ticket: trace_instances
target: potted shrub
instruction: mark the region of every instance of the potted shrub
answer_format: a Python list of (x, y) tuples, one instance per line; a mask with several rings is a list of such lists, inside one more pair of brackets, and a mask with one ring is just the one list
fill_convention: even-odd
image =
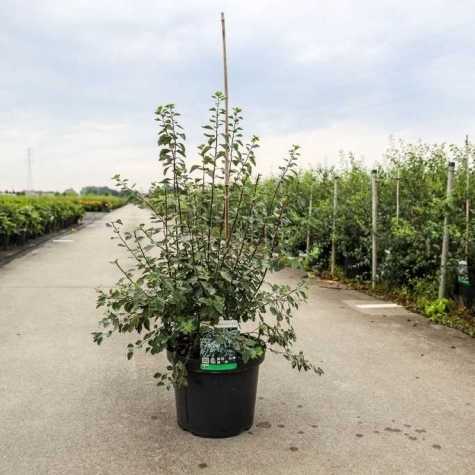
[[(296, 337), (292, 324), (292, 312), (305, 297), (303, 285), (292, 288), (286, 285), (268, 284), (266, 274), (277, 266), (278, 256), (275, 252), (280, 228), (285, 221), (286, 203), (284, 182), (293, 176), (299, 151), (295, 145), (282, 165), (268, 204), (258, 200), (259, 176), (252, 175), (259, 138), (252, 136), (248, 144), (243, 142), (241, 109), (236, 108), (229, 114), (229, 134), (224, 133), (223, 93), (215, 93), (210, 121), (204, 128), (205, 143), (199, 147), (199, 162), (190, 167), (186, 162), (185, 135), (173, 104), (157, 108), (159, 160), (163, 168), (163, 179), (155, 183), (147, 196), (140, 193), (124, 179), (115, 177), (120, 187), (131, 194), (150, 212), (150, 222), (129, 231), (120, 220), (109, 223), (120, 247), (126, 248), (133, 260), (131, 268), (114, 261), (124, 275), (111, 290), (99, 292), (97, 304), (105, 309), (105, 316), (100, 322), (102, 331), (92, 333), (97, 344), (114, 333), (138, 333), (138, 340), (127, 346), (127, 358), (131, 358), (138, 348), (152, 354), (167, 353), (169, 363), (166, 369), (155, 374), (159, 385), (175, 388), (178, 425), (199, 436), (222, 437), (235, 435), (252, 426), (259, 367), (267, 351), (281, 354), (294, 368), (321, 374), (322, 370), (306, 360), (303, 354), (292, 350)], [(224, 181), (226, 152), (229, 159), (229, 187), (225, 190)], [(229, 212), (226, 222), (224, 201), (227, 192)]]

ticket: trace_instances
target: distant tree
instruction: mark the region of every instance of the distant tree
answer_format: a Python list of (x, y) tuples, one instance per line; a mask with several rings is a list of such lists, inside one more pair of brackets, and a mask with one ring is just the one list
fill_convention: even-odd
[(83, 195), (103, 195), (120, 196), (123, 194), (122, 193), (116, 190), (110, 188), (106, 186), (98, 187), (100, 186), (86, 186), (81, 189), (80, 194)]
[(69, 188), (65, 190), (63, 194), (66, 195), (70, 195), (68, 196), (74, 195), (72, 196), (77, 196), (78, 194), (73, 188)]

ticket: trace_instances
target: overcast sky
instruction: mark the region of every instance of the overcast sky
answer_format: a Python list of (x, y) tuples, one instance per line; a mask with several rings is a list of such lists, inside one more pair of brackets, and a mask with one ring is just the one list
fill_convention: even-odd
[(261, 136), (262, 146), (257, 159), (260, 171), (271, 173), (292, 142), (303, 145), (301, 166), (338, 163), (338, 150), (350, 150), (370, 164), (379, 161), (391, 135), (408, 140), (462, 142), (466, 133), (475, 136), (475, 0), (352, 0), (310, 0), (306, 1), (252, 0), (216, 1), (166, 0), (0, 0), (0, 190), (26, 187), (26, 149), (33, 148), (34, 187), (42, 190), (110, 184), (110, 176), (119, 172), (144, 187), (158, 174), (154, 111), (159, 104), (174, 102), (182, 113), (189, 137), (189, 151), (194, 156), (200, 137), (200, 126), (206, 122), (211, 93), (222, 88), (222, 74), (219, 13), (225, 11), (227, 22), (231, 104), (244, 108), (246, 131)]

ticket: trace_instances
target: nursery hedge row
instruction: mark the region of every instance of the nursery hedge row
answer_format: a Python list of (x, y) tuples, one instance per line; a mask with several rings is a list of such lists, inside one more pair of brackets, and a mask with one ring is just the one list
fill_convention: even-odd
[[(452, 287), (455, 286), (458, 261), (465, 259), (466, 228), (465, 209), (467, 169), (467, 156), (472, 161), (475, 154), (475, 148), (470, 146), (405, 144), (388, 149), (377, 169), (378, 195), (378, 280), (393, 286), (403, 285), (412, 289), (420, 285), (425, 280), (428, 286), (437, 287), (444, 217), (445, 210), (449, 212), (450, 259), (449, 264)], [(287, 183), (291, 195), (286, 215), (285, 232), (281, 239), (281, 250), (285, 255), (295, 256), (306, 254), (307, 236), (310, 244), (309, 254), (304, 256), (307, 265), (321, 271), (328, 270), (330, 264), (331, 240), (333, 229), (333, 193), (336, 176), (338, 183), (338, 204), (335, 218), (336, 262), (340, 272), (350, 277), (366, 280), (370, 279), (371, 257), (371, 172), (351, 156), (346, 156), (346, 164), (338, 169), (324, 167), (299, 173), (294, 179)], [(452, 160), (456, 165), (452, 202), (448, 204), (446, 197), (448, 165)], [(475, 232), (473, 210), (470, 215), (469, 251), (469, 261), (473, 261), (475, 249), (472, 238)], [(396, 188), (398, 175), (400, 191), (400, 215), (396, 220)], [(468, 196), (475, 205), (475, 190), (472, 184), (468, 191)], [(475, 183), (474, 169), (469, 169), (470, 183)], [(262, 187), (264, 198), (268, 200), (265, 182)]]
[(79, 222), (85, 211), (96, 212), (107, 212), (122, 206), (128, 201), (124, 198), (113, 196), (103, 196), (87, 195), (78, 197), (74, 196), (47, 195), (35, 196), (0, 194), (0, 247), (4, 247), (22, 244), (29, 240), (51, 232), (59, 230)]
[(109, 195), (81, 195), (79, 198), (79, 202), (83, 208), (87, 211), (92, 212), (107, 212), (120, 207), (126, 204), (127, 200), (125, 198)]
[(43, 196), (39, 197), (27, 196), (0, 195), (0, 247), (22, 244), (28, 240), (52, 232), (56, 231), (77, 223), (83, 217), (84, 209), (77, 200), (68, 197), (54, 196)]
[[(377, 167), (378, 203), (377, 257), (378, 261), (377, 286), (382, 291), (414, 302), (417, 308), (436, 321), (443, 321), (443, 316), (462, 300), (469, 310), (475, 308), (475, 224), (473, 208), (475, 204), (475, 172), (474, 167), (475, 147), (470, 144), (459, 146), (442, 144), (434, 145), (401, 143), (388, 149)], [(335, 219), (336, 263), (336, 276), (367, 283), (371, 277), (371, 170), (350, 155), (342, 155), (340, 167), (323, 167), (299, 172), (287, 185), (290, 196), (286, 207), (284, 232), (279, 236), (279, 250), (285, 263), (326, 275), (330, 268), (331, 244), (333, 229), (333, 196), (335, 180), (338, 188), (338, 201)], [(449, 218), (449, 251), (447, 297), (455, 300), (438, 299), (438, 291), (444, 216), (447, 210)], [(456, 162), (451, 203), (446, 198), (449, 162)], [(468, 256), (465, 251), (467, 243), (465, 205), (467, 196), (472, 204), (469, 217)], [(272, 198), (268, 192), (270, 179), (261, 183), (259, 192), (266, 203)], [(399, 176), (400, 208), (399, 219), (396, 218), (396, 191)], [(467, 272), (461, 280), (459, 261), (468, 261)], [(432, 316), (434, 304), (444, 308), (440, 315)], [(467, 169), (470, 183), (467, 193)], [(466, 330), (465, 323), (456, 326)], [(473, 323), (469, 333), (475, 333)]]

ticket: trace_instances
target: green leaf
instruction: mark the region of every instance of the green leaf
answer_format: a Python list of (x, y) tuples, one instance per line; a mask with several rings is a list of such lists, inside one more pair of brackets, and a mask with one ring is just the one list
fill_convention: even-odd
[(222, 278), (226, 281), (230, 283), (232, 282), (232, 277), (227, 271), (223, 270), (222, 269), (219, 273)]

